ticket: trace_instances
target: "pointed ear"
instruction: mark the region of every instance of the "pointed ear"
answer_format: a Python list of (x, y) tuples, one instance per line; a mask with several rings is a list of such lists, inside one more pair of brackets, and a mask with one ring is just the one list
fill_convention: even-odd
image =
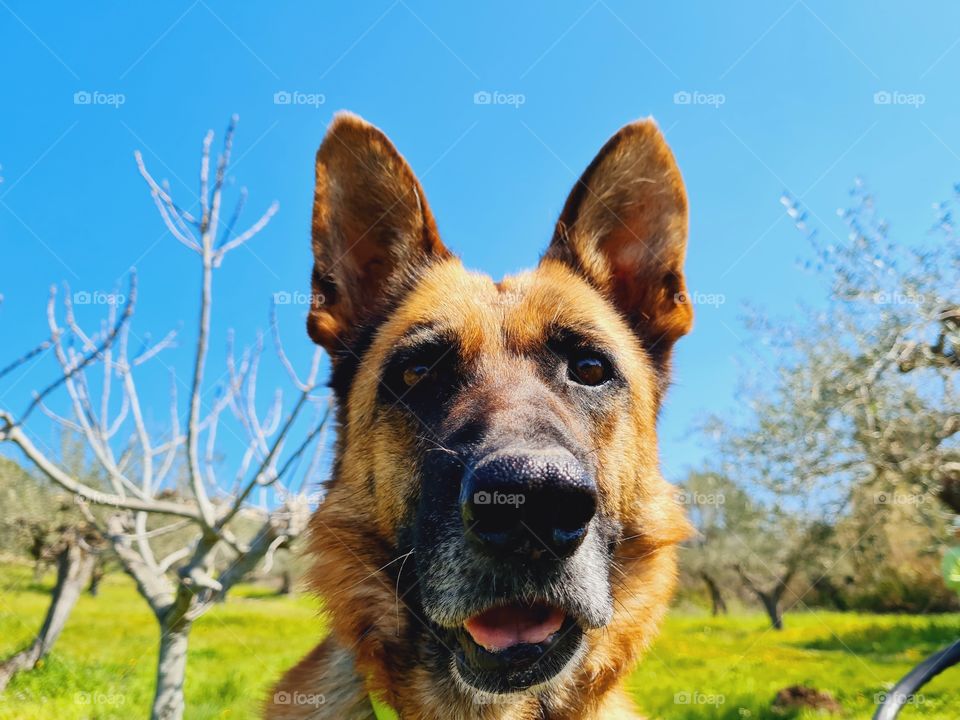
[(336, 116), (316, 155), (316, 182), (312, 227), (314, 261), (311, 308), (307, 323), (311, 338), (332, 353), (341, 351), (353, 331), (375, 313), (388, 298), (397, 294), (431, 263), (452, 256), (440, 241), (433, 217), (425, 201), (422, 188), (408, 164), (382, 132), (357, 116), (345, 113)]
[(666, 372), (673, 343), (692, 328), (693, 313), (686, 292), (683, 270), (687, 237), (687, 200), (683, 182), (673, 155), (652, 118), (627, 125), (611, 138), (587, 168), (568, 198), (543, 261), (560, 261), (576, 271), (604, 294), (626, 317), (661, 371)]

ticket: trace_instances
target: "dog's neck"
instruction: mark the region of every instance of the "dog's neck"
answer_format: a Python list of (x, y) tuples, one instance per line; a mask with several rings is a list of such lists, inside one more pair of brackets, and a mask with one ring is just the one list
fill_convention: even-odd
[[(601, 631), (587, 631), (582, 659), (570, 665), (569, 675), (559, 674), (548, 687), (510, 695), (482, 695), (457, 679), (449, 655), (432, 648), (430, 632), (407, 604), (414, 599), (397, 593), (397, 579), (369, 572), (369, 568), (381, 568), (397, 553), (387, 548), (376, 550), (367, 537), (366, 554), (362, 558), (341, 548), (364, 548), (356, 524), (346, 520), (336, 524), (332, 513), (314, 527), (313, 542), (326, 551), (317, 554), (313, 589), (323, 597), (332, 624), (330, 636), (284, 678), (277, 692), (315, 692), (325, 697), (324, 716), (360, 720), (375, 718), (370, 694), (380, 698), (403, 720), (602, 720), (609, 718), (635, 720), (639, 718), (621, 684), (656, 634), (675, 582), (675, 548), (642, 546), (638, 537), (623, 544), (618, 562), (630, 584), (617, 584), (617, 613), (612, 624)], [(305, 720), (310, 714), (295, 715), (294, 708), (273, 709), (271, 720)], [(324, 510), (335, 509), (332, 501)]]

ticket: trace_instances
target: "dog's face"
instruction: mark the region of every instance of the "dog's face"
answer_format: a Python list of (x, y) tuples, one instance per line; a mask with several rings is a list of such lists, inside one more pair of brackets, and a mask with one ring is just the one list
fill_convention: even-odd
[(378, 130), (353, 116), (339, 116), (318, 152), (314, 219), (314, 301), (308, 322), (309, 334), (330, 352), (340, 421), (336, 466), (328, 497), (313, 520), (314, 583), (326, 597), (340, 641), (359, 647), (356, 660), (369, 674), (399, 671), (432, 684), (500, 694), (526, 690), (541, 692), (586, 668), (596, 678), (605, 668), (633, 660), (659, 620), (674, 583), (672, 546), (687, 534), (686, 522), (658, 468), (655, 423), (673, 344), (692, 324), (682, 272), (686, 238), (686, 200), (680, 175), (662, 136), (650, 120), (627, 126), (608, 142), (573, 190), (538, 269), (497, 282), (469, 271), (442, 245), (419, 183), (401, 156)]

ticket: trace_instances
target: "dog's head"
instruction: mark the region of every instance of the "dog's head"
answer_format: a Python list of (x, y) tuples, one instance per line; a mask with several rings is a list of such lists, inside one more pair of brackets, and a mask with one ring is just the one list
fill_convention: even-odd
[(600, 686), (627, 668), (653, 636), (674, 586), (674, 546), (689, 533), (673, 491), (659, 473), (655, 426), (673, 344), (693, 323), (682, 271), (687, 233), (687, 207), (683, 181), (662, 135), (651, 120), (626, 125), (604, 146), (570, 193), (547, 251), (535, 270), (497, 282), (466, 270), (442, 243), (419, 181), (383, 133), (355, 116), (342, 115), (333, 123), (317, 155), (313, 234), (313, 303), (308, 320), (309, 334), (331, 354), (339, 417), (337, 457), (327, 499), (312, 521), (313, 583), (325, 597), (339, 641), (355, 650), (357, 665), (386, 685), (419, 682), (454, 692), (550, 694), (580, 676)]

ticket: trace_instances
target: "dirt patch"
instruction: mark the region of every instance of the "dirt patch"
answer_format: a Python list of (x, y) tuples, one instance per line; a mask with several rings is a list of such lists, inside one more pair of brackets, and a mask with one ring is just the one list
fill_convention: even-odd
[(827, 713), (839, 713), (842, 708), (834, 696), (829, 692), (806, 686), (796, 685), (779, 690), (775, 698), (772, 707), (774, 711), (783, 714), (789, 711), (801, 709), (812, 709)]

